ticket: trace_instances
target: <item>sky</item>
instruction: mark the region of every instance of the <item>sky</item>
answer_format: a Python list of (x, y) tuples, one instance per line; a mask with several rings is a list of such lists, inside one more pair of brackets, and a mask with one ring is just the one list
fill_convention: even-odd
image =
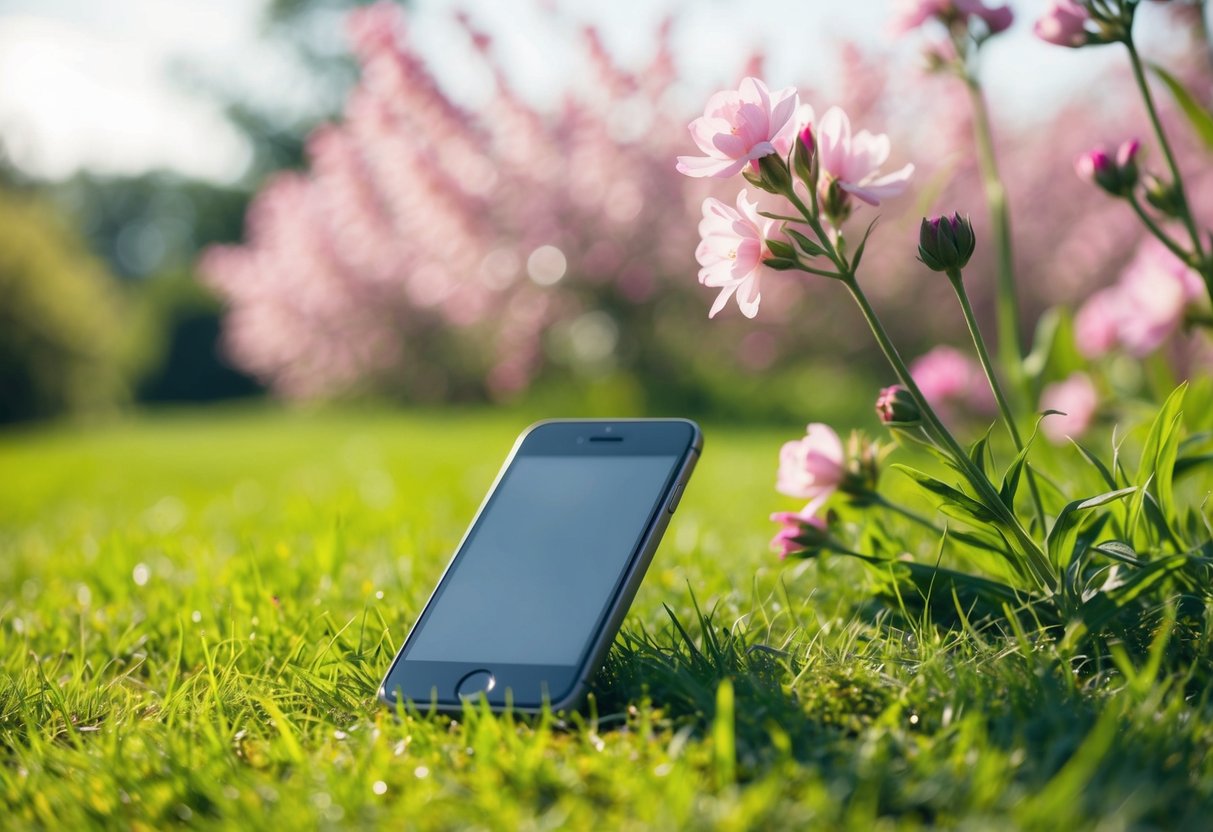
[[(83, 168), (99, 172), (130, 174), (163, 167), (217, 182), (237, 180), (251, 157), (242, 136), (225, 121), (218, 100), (202, 92), (205, 85), (240, 91), (290, 110), (307, 105), (302, 73), (285, 52), (260, 35), (262, 0), (0, 0), (0, 133), (8, 156), (23, 170), (38, 177), (61, 178)], [(689, 106), (730, 77), (757, 46), (768, 52), (767, 81), (781, 86), (808, 77), (831, 76), (832, 44), (843, 38), (884, 42), (889, 0), (858, 0), (844, 4), (814, 0), (616, 0), (606, 3), (547, 0), (469, 0), (459, 5), (493, 36), (518, 88), (538, 103), (551, 99), (577, 68), (576, 30), (587, 21), (600, 26), (606, 45), (628, 65), (639, 65), (651, 50), (651, 33), (662, 16), (677, 10), (674, 45)], [(1018, 19), (1012, 31), (989, 45), (986, 68), (990, 94), (1012, 118), (1033, 117), (1077, 92), (1117, 57), (1108, 50), (1068, 50), (1039, 43), (1030, 34), (1030, 20), (1044, 8), (1043, 0), (1013, 2)], [(412, 2), (411, 33), (442, 83), (471, 105), (485, 85), (451, 16), (456, 5), (438, 0)], [(920, 40), (911, 36), (889, 46), (911, 68)]]

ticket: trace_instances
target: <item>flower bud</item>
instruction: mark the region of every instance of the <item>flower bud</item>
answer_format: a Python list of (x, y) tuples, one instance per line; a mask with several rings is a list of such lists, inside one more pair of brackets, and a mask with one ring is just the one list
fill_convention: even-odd
[(975, 250), (975, 236), (969, 219), (954, 213), (951, 217), (941, 216), (930, 219), (924, 218), (920, 227), (919, 258), (929, 269), (942, 272), (962, 269), (968, 262)]
[(786, 162), (776, 152), (762, 157), (757, 161), (759, 173), (755, 184), (762, 189), (774, 194), (786, 193), (791, 185), (791, 175)]
[(1146, 201), (1154, 208), (1166, 216), (1178, 218), (1182, 215), (1183, 205), (1179, 194), (1173, 183), (1167, 182), (1152, 174), (1145, 174), (1142, 178)]
[(798, 555), (802, 557), (814, 557), (829, 548), (831, 541), (826, 520), (816, 513), (816, 506), (809, 505), (802, 513), (788, 512), (779, 512), (771, 514), (770, 519), (780, 524), (780, 528), (770, 543), (772, 549), (779, 553), (781, 559), (785, 559), (790, 555)]
[(816, 143), (811, 124), (807, 124), (799, 134), (793, 151), (792, 162), (795, 174), (811, 188), (815, 183), (816, 174), (814, 168), (814, 162), (816, 154)]
[(1140, 148), (1140, 142), (1136, 139), (1130, 139), (1120, 145), (1117, 152), (1116, 161), (1122, 184), (1130, 190), (1137, 185), (1139, 174), (1136, 158)]
[(1122, 143), (1117, 150), (1114, 160), (1103, 146), (1099, 146), (1079, 156), (1075, 163), (1075, 169), (1079, 177), (1096, 185), (1110, 194), (1119, 197), (1127, 197), (1132, 193), (1138, 182), (1139, 174), (1136, 158), (1141, 145), (1135, 138)]
[(907, 388), (899, 384), (887, 387), (882, 389), (876, 401), (875, 408), (882, 423), (888, 426), (913, 426), (921, 422), (921, 412), (915, 399)]
[(836, 226), (840, 226), (849, 217), (851, 210), (849, 195), (839, 184), (837, 180), (832, 178), (827, 178), (826, 182), (821, 183), (825, 186), (819, 189), (820, 193), (821, 210), (830, 221)]

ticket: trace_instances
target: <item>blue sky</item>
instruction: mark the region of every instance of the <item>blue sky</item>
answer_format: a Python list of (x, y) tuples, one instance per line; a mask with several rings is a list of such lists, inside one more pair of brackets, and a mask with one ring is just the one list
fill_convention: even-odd
[[(162, 166), (218, 181), (236, 179), (249, 158), (241, 137), (225, 123), (217, 104), (189, 90), (181, 69), (289, 107), (302, 105), (298, 71), (285, 54), (273, 49), (257, 34), (263, 0), (6, 0), (0, 6), (0, 132), (16, 164), (36, 175), (59, 177), (83, 167), (106, 172), (132, 173)], [(769, 53), (768, 80), (775, 85), (831, 74), (832, 44), (841, 38), (884, 42), (888, 0), (864, 0), (843, 4), (814, 0), (753, 3), (742, 0), (616, 0), (610, 3), (547, 2), (558, 14), (544, 14), (538, 2), (471, 0), (460, 5), (493, 34), (519, 88), (539, 103), (551, 97), (577, 69), (576, 26), (589, 21), (599, 25), (609, 48), (631, 65), (643, 60), (651, 46), (648, 34), (667, 12), (678, 11), (675, 45), (689, 110), (760, 45)], [(1011, 33), (990, 45), (987, 66), (989, 87), (1012, 117), (1030, 117), (1076, 91), (1118, 57), (1109, 50), (1067, 50), (1038, 43), (1030, 34), (1030, 20), (1044, 8), (1044, 0), (1013, 1), (1019, 19)], [(450, 17), (454, 3), (420, 0), (412, 5), (414, 34), (442, 81), (464, 100), (473, 103), (483, 84)], [(919, 41), (911, 37), (891, 45), (895, 58), (913, 69)]]

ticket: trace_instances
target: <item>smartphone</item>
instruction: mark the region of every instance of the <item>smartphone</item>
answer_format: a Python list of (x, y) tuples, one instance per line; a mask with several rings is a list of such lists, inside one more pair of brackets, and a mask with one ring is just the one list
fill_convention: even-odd
[(410, 702), (422, 709), (461, 710), (465, 699), (484, 697), (494, 710), (538, 711), (548, 704), (555, 712), (577, 707), (606, 656), (702, 450), (702, 433), (694, 422), (682, 419), (552, 420), (533, 425), (520, 436), (435, 589), (384, 678), (378, 697), (387, 704)]

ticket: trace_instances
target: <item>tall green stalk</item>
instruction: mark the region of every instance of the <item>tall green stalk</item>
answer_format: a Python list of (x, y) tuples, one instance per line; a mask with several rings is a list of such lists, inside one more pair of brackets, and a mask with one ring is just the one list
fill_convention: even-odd
[(990, 218), (996, 269), (996, 306), (998, 355), (1008, 379), (1021, 394), (1030, 399), (1023, 387), (1025, 380), (1022, 364), (1024, 354), (1020, 331), (1020, 314), (1014, 274), (1010, 216), (1006, 192), (998, 168), (994, 149), (988, 109), (979, 81), (972, 73), (966, 73), (964, 79), (970, 98), (977, 158)]
[[(977, 324), (963, 281), (960, 269), (949, 269), (945, 272), (958, 297), (968, 329), (1004, 423), (1017, 451), (1022, 453), (1025, 447), (1012, 410), (1005, 395)], [(1029, 488), (1040, 529), (1045, 529), (1045, 515), (1037, 484), (1031, 466), (1025, 466)]]
[[(1173, 189), (1179, 210), (1179, 218), (1186, 228), (1192, 243), (1192, 252), (1196, 259), (1197, 269), (1205, 283), (1209, 296), (1213, 301), (1213, 261), (1206, 257), (1203, 243), (1187, 198), (1181, 174), (1169, 141), (1158, 114), (1156, 106), (1145, 75), (1143, 64), (1135, 46), (1130, 29), (1124, 37), (1123, 42), (1127, 50), (1135, 79), (1155, 134), (1171, 175)], [(1152, 226), (1150, 230), (1166, 244), (1169, 240)]]

